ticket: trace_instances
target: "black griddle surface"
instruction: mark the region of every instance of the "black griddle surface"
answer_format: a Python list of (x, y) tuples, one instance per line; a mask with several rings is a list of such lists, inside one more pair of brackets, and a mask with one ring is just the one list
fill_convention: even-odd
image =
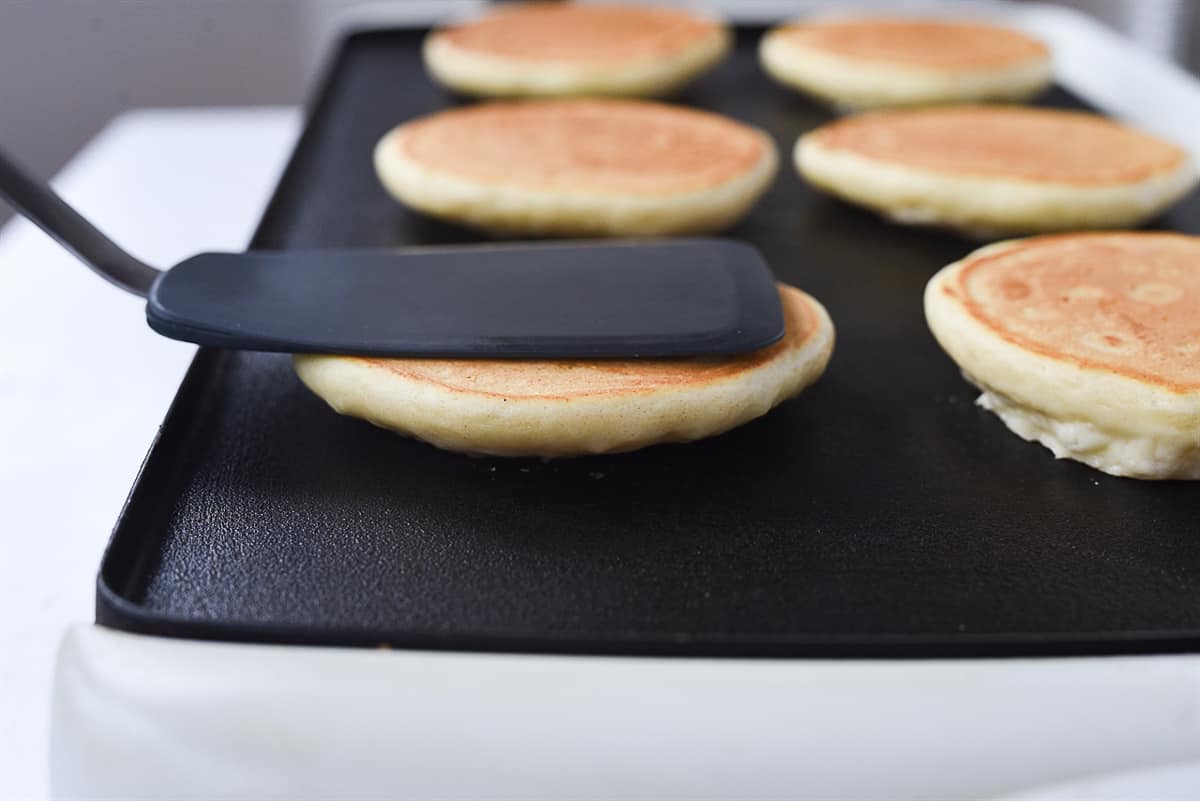
[[(774, 186), (746, 221), (729, 233), (759, 246), (778, 275), (823, 300), (837, 325), (838, 341), (829, 372), (814, 387), (757, 422), (707, 442), (657, 447), (633, 454), (549, 462), (466, 457), (440, 451), (331, 412), (296, 380), (287, 357), (207, 350), (199, 354), (124, 512), (101, 569), (97, 618), (104, 625), (165, 635), (242, 640), (539, 651), (737, 655), (997, 655), (1188, 650), (1200, 646), (1200, 490), (1190, 483), (1142, 483), (1110, 477), (1023, 442), (973, 403), (975, 395), (927, 333), (921, 291), (933, 272), (974, 248), (956, 236), (895, 226), (807, 189), (786, 162), (796, 135), (829, 119), (828, 112), (768, 82), (755, 62), (757, 31), (742, 30), (735, 56), (677, 99), (761, 126), (773, 134), (785, 163)], [(253, 245), (260, 248), (465, 243), (477, 236), (404, 210), (385, 195), (372, 172), (370, 149), (390, 126), (457, 102), (427, 80), (419, 58), (420, 32), (363, 33), (347, 39)], [(1200, 226), (1200, 202), (1194, 195), (1162, 222), (1164, 227), (1195, 232)], [(1077, 108), (1069, 95), (1055, 90), (1045, 103)]]

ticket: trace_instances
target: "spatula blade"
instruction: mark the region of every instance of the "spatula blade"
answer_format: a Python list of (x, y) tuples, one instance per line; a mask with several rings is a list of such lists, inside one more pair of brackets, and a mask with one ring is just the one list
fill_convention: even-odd
[(163, 273), (150, 292), (147, 308), (148, 324), (162, 335), (203, 345), (259, 351), (340, 353), (400, 357), (509, 358), (620, 358), (722, 355), (746, 352), (768, 346), (782, 337), (785, 323), (771, 271), (753, 247), (730, 239), (689, 239), (668, 241), (482, 245), (469, 247), (390, 250), (327, 250), (200, 254)]

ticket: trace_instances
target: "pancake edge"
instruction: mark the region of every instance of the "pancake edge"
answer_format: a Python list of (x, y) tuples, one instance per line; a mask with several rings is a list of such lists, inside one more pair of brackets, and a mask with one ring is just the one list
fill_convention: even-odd
[(1057, 458), (1070, 458), (1112, 475), (1143, 479), (1200, 479), (1200, 390), (1179, 391), (1161, 383), (1140, 379), (1098, 366), (1085, 366), (1067, 356), (1055, 357), (1035, 352), (1006, 339), (972, 315), (958, 298), (949, 292), (962, 269), (975, 259), (1007, 250), (1019, 242), (1002, 242), (987, 246), (940, 270), (928, 283), (923, 297), (927, 323), (938, 344), (962, 370), (966, 380), (981, 390), (978, 405), (996, 414), (1010, 430), (1027, 441), (1036, 441), (1050, 449)]
[(718, 23), (718, 28), (708, 37), (670, 55), (617, 62), (576, 62), (541, 60), (525, 61), (488, 55), (457, 46), (439, 31), (432, 31), (423, 43), (423, 58), (427, 70), (436, 81), (448, 89), (475, 97), (514, 98), (595, 96), (660, 97), (676, 91), (722, 61), (732, 48), (732, 35), (727, 26)]
[(764, 71), (778, 83), (823, 101), (845, 111), (986, 101), (1015, 102), (1030, 99), (1046, 89), (1053, 80), (1052, 59), (1048, 56), (1032, 58), (1025, 62), (999, 68), (961, 69), (940, 69), (842, 56), (793, 42), (785, 36), (787, 24), (768, 31), (759, 42), (759, 59)]
[(1194, 164), (1186, 153), (1180, 165), (1135, 182), (1084, 185), (1073, 183), (951, 173), (902, 165), (823, 145), (816, 140), (814, 131), (799, 137), (793, 152), (794, 168), (811, 184), (844, 200), (873, 210), (900, 224), (945, 226), (979, 239), (1086, 229), (1115, 229), (1136, 227), (1161, 213), (1196, 187), (1198, 177)]
[(755, 132), (763, 143), (763, 154), (753, 167), (726, 181), (700, 189), (661, 193), (628, 193), (573, 190), (533, 189), (510, 183), (476, 181), (460, 175), (428, 168), (407, 157), (393, 139), (402, 133), (403, 125), (389, 131), (376, 145), (373, 164), (384, 188), (398, 201), (428, 215), (500, 235), (579, 236), (650, 236), (715, 233), (740, 220), (771, 184), (778, 171), (779, 157), (772, 138), (760, 129), (737, 122)]
[(392, 388), (382, 393), (370, 387), (380, 380), (379, 370), (356, 358), (319, 355), (294, 355), (294, 366), (301, 381), (339, 413), (368, 420), (377, 426), (410, 436), (443, 449), (477, 455), (554, 458), (625, 452), (656, 444), (692, 441), (717, 435), (763, 415), (817, 380), (826, 368), (834, 347), (835, 331), (827, 312), (818, 301), (797, 289), (780, 285), (781, 292), (795, 292), (814, 314), (818, 324), (807, 339), (759, 366), (698, 386), (668, 386), (626, 393), (617, 398), (603, 394), (568, 397), (538, 397), (511, 403), (492, 393), (468, 393), (431, 382), (390, 375), (384, 378)]

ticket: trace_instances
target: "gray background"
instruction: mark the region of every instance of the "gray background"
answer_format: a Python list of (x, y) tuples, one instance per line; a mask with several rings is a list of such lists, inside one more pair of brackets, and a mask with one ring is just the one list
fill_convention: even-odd
[[(268, 104), (292, 104), (301, 102), (333, 36), (336, 18), (358, 0), (0, 0), (0, 93), (4, 111), (0, 142), (41, 176), (50, 176), (112, 116), (132, 107)], [(1200, 64), (1200, 10), (1192, 0), (1061, 0), (1061, 4), (1085, 9), (1164, 55), (1178, 59), (1195, 70)], [(0, 222), (9, 211), (0, 204)], [(400, 5), (412, 5), (413, 0), (397, 0)]]

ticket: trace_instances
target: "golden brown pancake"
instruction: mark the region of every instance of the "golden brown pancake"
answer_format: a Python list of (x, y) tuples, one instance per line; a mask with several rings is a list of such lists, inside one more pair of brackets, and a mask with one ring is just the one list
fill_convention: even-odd
[(441, 82), (460, 91), (492, 96), (651, 95), (674, 89), (713, 65), (728, 51), (730, 36), (720, 21), (682, 10), (613, 5), (582, 5), (564, 2), (516, 4), (495, 9), (476, 19), (439, 30), (429, 36), (425, 46), (426, 64)]
[(757, 131), (712, 113), (645, 102), (610, 100), (497, 102), (444, 112), (410, 124), (392, 141), (407, 157), (433, 171), (446, 172), (488, 183), (515, 183), (530, 189), (578, 190), (619, 193), (655, 194), (694, 190), (718, 185), (748, 172), (761, 160), (768, 145)]
[(1069, 229), (1126, 227), (1140, 223), (1162, 211), (1194, 186), (1196, 178), (1188, 153), (1173, 144), (1091, 113), (1047, 109), (979, 105), (873, 112), (838, 120), (800, 138), (795, 155), (798, 170), (815, 185), (903, 222), (942, 224), (987, 237)]
[(457, 48), (508, 59), (536, 62), (618, 62), (672, 55), (710, 39), (724, 27), (716, 21), (678, 10), (627, 6), (583, 5), (561, 2), (519, 4), (499, 9), (476, 21), (444, 29), (439, 34)]
[(1049, 50), (1042, 42), (1012, 29), (970, 22), (927, 19), (859, 18), (794, 23), (780, 27), (780, 33), (788, 42), (847, 58), (928, 69), (952, 71), (1004, 68), (1048, 58)]
[(714, 230), (739, 217), (765, 188), (777, 168), (773, 142), (760, 131), (713, 113), (645, 101), (606, 99), (567, 100), (495, 102), (444, 111), (400, 126), (383, 138), (376, 151), (376, 167), (384, 184), (399, 200), (431, 214), (503, 232), (590, 234), (651, 234)]
[(969, 314), (1008, 341), (1054, 359), (1067, 359), (1085, 368), (1106, 370), (1181, 392), (1200, 390), (1200, 238), (1168, 233), (1115, 233), (1037, 238), (970, 261), (942, 291), (959, 296)]
[(645, 360), (503, 360), (387, 359), (334, 356), (296, 356), (296, 368), (303, 381), (341, 413), (359, 417), (451, 450), (500, 455), (562, 456), (625, 451), (660, 442), (687, 441), (720, 433), (759, 416), (814, 381), (822, 373), (833, 348), (833, 328), (823, 308), (804, 292), (780, 285), (787, 330), (783, 341), (759, 351), (735, 357)]
[(853, 18), (801, 20), (769, 30), (760, 43), (760, 58), (767, 73), (782, 83), (842, 107), (860, 109), (988, 101), (1021, 101), (1044, 89), (1051, 81), (1050, 51), (1043, 43), (1016, 30), (974, 22), (920, 18), (859, 17)]
[(1200, 238), (1178, 234), (1120, 232), (1046, 236), (988, 247), (941, 271), (928, 285), (925, 310), (935, 337), (984, 393), (979, 403), (998, 414), (1018, 435), (1044, 443), (1059, 456), (1074, 458), (1114, 474), (1146, 478), (1200, 478)]
[(837, 121), (817, 130), (812, 141), (821, 146), (888, 163), (955, 175), (991, 176), (1031, 181), (1086, 185), (1124, 184), (1175, 170), (1188, 159), (1183, 149), (1095, 114), (1053, 109), (994, 106), (966, 106), (863, 114)]

